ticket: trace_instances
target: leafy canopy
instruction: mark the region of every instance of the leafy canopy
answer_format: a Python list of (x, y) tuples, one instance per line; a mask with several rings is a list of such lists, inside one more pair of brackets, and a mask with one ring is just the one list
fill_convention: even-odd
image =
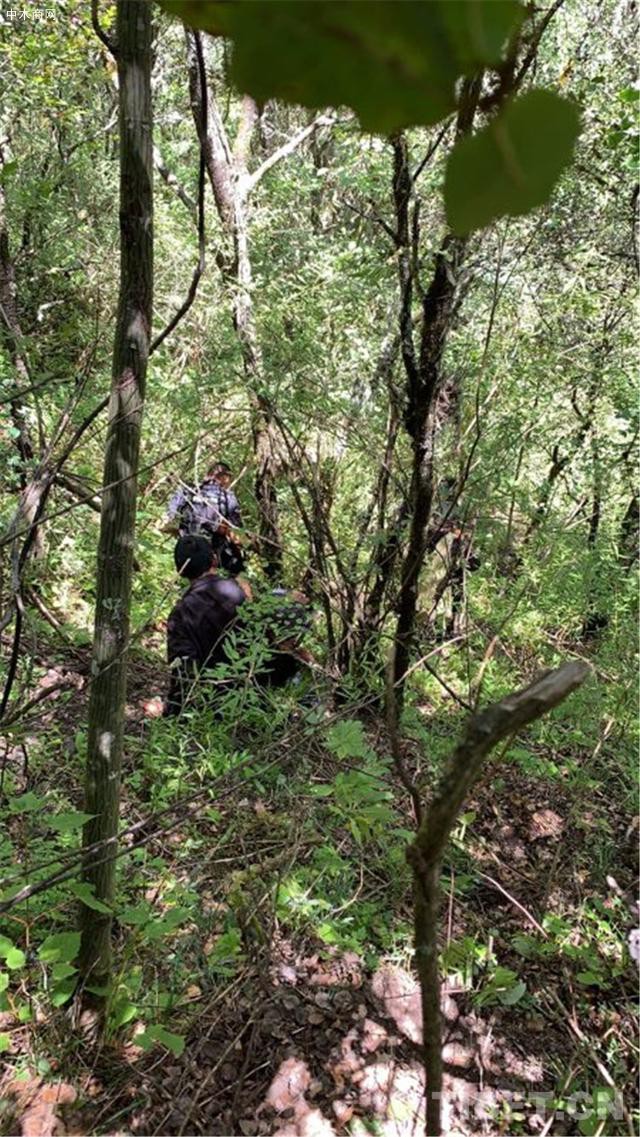
[[(388, 135), (411, 125), (432, 125), (456, 110), (458, 80), (487, 68), (496, 68), (504, 58), (525, 16), (525, 8), (516, 0), (410, 0), (399, 4), (388, 0), (258, 0), (230, 3), (219, 0), (159, 0), (163, 8), (189, 25), (233, 40), (232, 79), (259, 102), (275, 99), (312, 108), (346, 105), (356, 111), (364, 130)], [(499, 216), (525, 213), (546, 201), (571, 156), (578, 131), (578, 111), (565, 100), (549, 92), (534, 91), (518, 100), (510, 100), (475, 138), (458, 141), (451, 152), (445, 185), (445, 200), (450, 226), (460, 234), (482, 227)]]

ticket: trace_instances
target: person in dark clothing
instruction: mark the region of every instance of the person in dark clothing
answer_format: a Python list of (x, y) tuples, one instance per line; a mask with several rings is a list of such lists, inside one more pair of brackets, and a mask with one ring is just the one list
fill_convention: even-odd
[(164, 528), (171, 532), (178, 532), (179, 536), (204, 536), (210, 541), (220, 566), (235, 577), (244, 570), (244, 559), (238, 534), (243, 525), (238, 499), (230, 488), (232, 476), (230, 467), (224, 462), (217, 462), (212, 466), (203, 482), (195, 489), (185, 486), (179, 488), (170, 499)]
[(216, 559), (210, 542), (204, 536), (186, 535), (178, 540), (174, 554), (177, 571), (192, 583), (170, 613), (167, 628), (167, 652), (171, 673), (170, 686), (163, 714), (170, 717), (179, 713), (201, 673), (227, 661), (224, 644), (225, 635), (237, 617), (238, 611), (247, 598), (245, 592), (234, 580), (218, 577), (216, 570)]
[(313, 657), (301, 642), (311, 625), (311, 617), (308, 607), (308, 598), (300, 592), (277, 587), (270, 594), (267, 605), (263, 608), (261, 621), (266, 640), (272, 649), (266, 662), (254, 678), (260, 687), (283, 687), (297, 675), (305, 665), (313, 664)]

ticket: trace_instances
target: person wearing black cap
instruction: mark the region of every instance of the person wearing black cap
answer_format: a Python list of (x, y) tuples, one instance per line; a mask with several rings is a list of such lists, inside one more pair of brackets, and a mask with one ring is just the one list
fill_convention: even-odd
[(240, 608), (247, 598), (245, 592), (235, 580), (218, 577), (216, 559), (210, 541), (199, 535), (187, 535), (179, 538), (174, 555), (177, 572), (191, 583), (170, 614), (167, 626), (167, 652), (171, 673), (170, 685), (164, 712), (165, 717), (180, 713), (202, 671), (210, 670), (227, 661), (224, 643), (226, 634), (235, 621)]
[(167, 625), (167, 653), (171, 676), (168, 694), (163, 711), (165, 717), (177, 715), (184, 709), (202, 679), (209, 678), (212, 693), (222, 693), (239, 679), (221, 678), (216, 684), (213, 672), (218, 665), (228, 663), (224, 640), (231, 629), (237, 630), (236, 652), (251, 659), (250, 646), (257, 639), (268, 649), (257, 670), (252, 670), (251, 679), (258, 687), (283, 687), (306, 665), (314, 661), (301, 642), (311, 623), (307, 597), (298, 592), (280, 589), (239, 611), (252, 596), (248, 586), (241, 587), (235, 580), (217, 576), (215, 556), (209, 541), (202, 536), (188, 535), (178, 540), (174, 554), (177, 572), (192, 583), (170, 613)]

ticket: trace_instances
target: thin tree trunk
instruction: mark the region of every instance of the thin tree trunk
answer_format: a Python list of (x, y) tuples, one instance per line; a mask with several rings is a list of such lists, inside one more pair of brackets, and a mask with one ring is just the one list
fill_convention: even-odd
[[(130, 615), (132, 568), (140, 440), (152, 316), (153, 272), (153, 182), (151, 76), (151, 5), (133, 0), (118, 0), (116, 54), (119, 82), (120, 189), (120, 292), (114, 342), (112, 381), (104, 470), (98, 561), (95, 621), (88, 723), (85, 809), (92, 817), (83, 830), (84, 846), (107, 841), (103, 851), (85, 855), (84, 876), (101, 902), (112, 908), (115, 892), (116, 850)], [(111, 970), (111, 915), (82, 906), (80, 969), (84, 982), (101, 987), (108, 982)]]
[[(17, 391), (31, 386), (28, 364), (23, 352), (23, 336), (18, 315), (17, 294), (14, 265), (11, 257), (6, 212), (5, 192), (0, 181), (0, 343), (5, 347), (15, 373)], [(20, 461), (18, 474), (20, 487), (24, 489), (28, 479), (28, 466), (35, 456), (35, 449), (22, 400), (19, 396), (10, 402), (11, 417), (16, 434), (15, 441)]]
[(639, 550), (640, 526), (640, 501), (635, 491), (630, 500), (620, 525), (618, 540), (618, 555), (620, 563), (627, 573), (638, 560)]
[[(428, 543), (427, 531), (433, 500), (435, 417), (434, 412), (442, 381), (442, 359), (452, 319), (459, 275), (468, 239), (447, 233), (437, 255), (432, 279), (423, 299), (420, 351), (416, 353), (413, 342), (412, 309), (413, 280), (410, 251), (415, 235), (410, 236), (410, 202), (411, 188), (406, 141), (400, 138), (395, 140), (394, 196), (396, 212), (401, 304), (400, 326), (403, 358), (407, 377), (407, 401), (405, 423), (412, 445), (412, 475), (409, 504), (410, 520), (408, 544), (402, 565), (393, 664), (393, 683), (390, 689), (394, 692), (397, 714), (402, 704), (405, 674), (408, 668), (414, 631), (419, 579)], [(476, 78), (466, 82), (458, 117), (457, 137), (468, 133), (472, 125), (480, 89), (480, 79)]]
[(228, 244), (226, 255), (218, 257), (218, 264), (232, 289), (233, 323), (241, 352), (252, 414), (252, 434), (255, 465), (255, 491), (258, 509), (258, 528), (260, 540), (260, 553), (267, 575), (278, 578), (282, 572), (283, 543), (280, 531), (276, 480), (277, 464), (274, 428), (268, 400), (263, 393), (263, 364), (253, 305), (247, 193), (249, 156), (252, 137), (258, 118), (255, 102), (247, 96), (243, 101), (243, 113), (234, 152), (231, 148), (213, 93), (207, 85), (206, 120), (203, 112), (200, 68), (203, 64), (202, 36), (186, 28), (190, 98), (194, 119), (204, 153), (206, 167), (218, 213)]
[(423, 1030), (423, 1052), (426, 1080), (426, 1119), (425, 1134), (429, 1137), (441, 1135), (442, 1039), (438, 961), (438, 939), (441, 860), (450, 832), (468, 794), (481, 775), (486, 757), (498, 743), (544, 715), (584, 682), (591, 670), (587, 663), (572, 661), (544, 675), (529, 686), (506, 697), (469, 720), (463, 738), (453, 752), (430, 805), (422, 815), (415, 839), (407, 854), (414, 873), (414, 924), (416, 967), (421, 985)]

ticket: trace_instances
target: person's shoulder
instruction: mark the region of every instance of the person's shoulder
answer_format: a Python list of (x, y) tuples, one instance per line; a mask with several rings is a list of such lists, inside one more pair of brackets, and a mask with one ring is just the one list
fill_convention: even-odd
[(244, 591), (233, 579), (215, 576), (210, 578), (213, 583), (211, 590), (219, 599), (235, 605), (242, 604), (246, 598)]

